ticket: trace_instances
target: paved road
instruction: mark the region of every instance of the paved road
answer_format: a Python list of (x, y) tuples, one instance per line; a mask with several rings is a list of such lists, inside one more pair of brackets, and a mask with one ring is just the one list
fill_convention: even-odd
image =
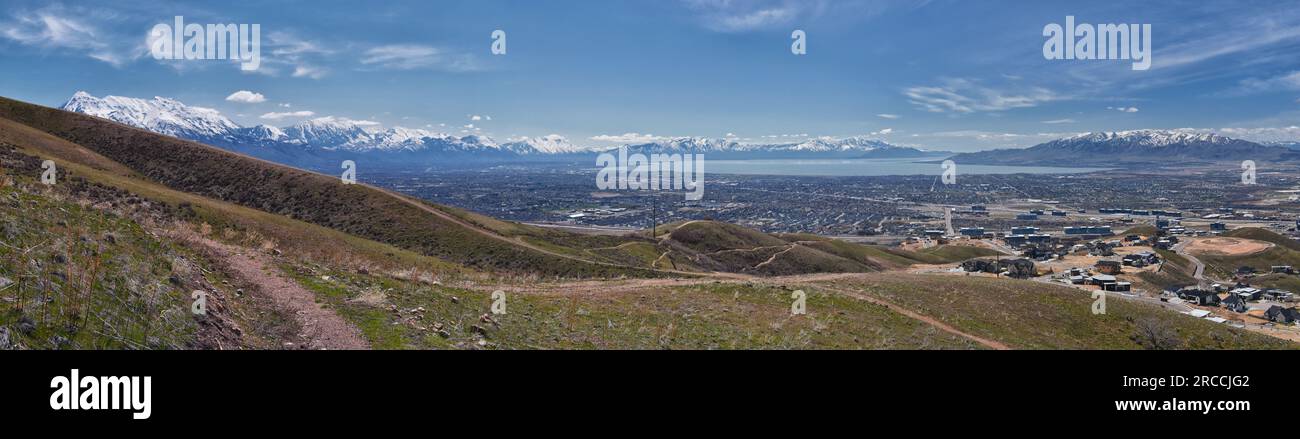
[(1191, 241), (1181, 241), (1172, 247), (1175, 253), (1184, 257), (1194, 264), (1194, 271), (1193, 276), (1198, 282), (1200, 287), (1204, 288), (1209, 286), (1210, 282), (1204, 277), (1204, 271), (1205, 267), (1204, 263), (1194, 256), (1184, 250), (1185, 248)]
[(946, 233), (950, 236), (955, 236), (956, 234), (952, 224), (952, 214), (953, 208), (949, 207), (945, 207), (944, 210), (945, 215)]

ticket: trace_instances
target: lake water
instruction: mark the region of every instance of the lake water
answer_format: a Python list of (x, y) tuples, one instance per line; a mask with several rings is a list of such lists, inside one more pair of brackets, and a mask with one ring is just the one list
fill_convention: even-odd
[[(919, 163), (918, 161), (937, 160), (933, 158), (891, 158), (889, 159), (772, 159), (750, 160), (706, 160), (704, 167), (706, 174), (776, 175), (785, 176), (874, 176), (897, 175), (940, 175), (944, 171), (940, 163)], [(1056, 174), (1084, 173), (1104, 170), (1107, 168), (1077, 168), (1022, 166), (966, 165), (957, 162), (957, 174)]]

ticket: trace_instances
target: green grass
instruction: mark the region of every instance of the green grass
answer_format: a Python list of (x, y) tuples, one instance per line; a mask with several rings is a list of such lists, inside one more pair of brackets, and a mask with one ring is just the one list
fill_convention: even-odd
[(1115, 236), (1120, 236), (1135, 235), (1151, 237), (1158, 235), (1159, 229), (1152, 225), (1137, 225)]
[(1267, 230), (1256, 228), (1241, 228), (1224, 233), (1222, 236), (1268, 242), (1276, 245), (1272, 248), (1256, 254), (1240, 256), (1214, 255), (1197, 255), (1198, 259), (1205, 263), (1207, 275), (1225, 279), (1229, 279), (1233, 277), (1237, 269), (1242, 266), (1250, 266), (1258, 273), (1268, 273), (1272, 266), (1279, 265), (1300, 266), (1300, 243), (1286, 237)]
[[(561, 296), (514, 292), (506, 294), (506, 315), (491, 315), (491, 293), (347, 273), (321, 271), (317, 268), (286, 268), (350, 321), (358, 325), (375, 347), (433, 349), (458, 348), (545, 349), (976, 349), (982, 346), (870, 303), (847, 296), (807, 289), (807, 315), (792, 316), (790, 310), (792, 290), (762, 286), (719, 284), (577, 294)], [(376, 304), (355, 299), (382, 291), (382, 301)], [(495, 323), (483, 322), (483, 315), (489, 316)], [(445, 336), (433, 328), (440, 324)]]
[(754, 230), (731, 224), (709, 221), (693, 221), (677, 227), (670, 234), (671, 239), (697, 252), (706, 253), (735, 249), (741, 249), (761, 247), (779, 247), (788, 244), (785, 240)]
[(1140, 347), (1133, 339), (1138, 322), (1149, 319), (1174, 332), (1186, 349), (1294, 349), (1300, 346), (1286, 341), (1187, 316), (1152, 305), (1112, 296), (1107, 299), (1106, 314), (1096, 315), (1091, 312), (1092, 299), (1089, 292), (1034, 281), (957, 276), (930, 276), (892, 273), (873, 277), (868, 281), (846, 282), (841, 286), (849, 286), (941, 321), (965, 332), (1002, 342), (1017, 349), (1136, 349)]
[[(270, 163), (193, 142), (180, 140), (82, 115), (0, 98), (0, 117), (5, 119), (3, 134), (33, 152), (88, 167), (80, 171), (93, 176), (94, 171), (158, 184), (173, 190), (278, 215), (459, 264), (495, 272), (528, 273), (559, 277), (652, 277), (661, 275), (655, 271), (604, 264), (557, 256), (487, 236), (454, 221), (427, 212), (397, 196), (364, 185), (343, 185), (337, 178)], [(542, 233), (527, 227), (475, 218), (493, 231), (512, 227), (532, 233)], [(554, 237), (565, 232), (545, 231), (546, 236)], [(591, 239), (574, 236), (573, 240)]]
[(1173, 251), (1158, 249), (1154, 249), (1164, 262), (1159, 272), (1145, 271), (1139, 272), (1137, 275), (1140, 282), (1136, 287), (1152, 291), (1161, 291), (1172, 288), (1198, 284), (1194, 276), (1194, 267), (1189, 260)]
[(1198, 259), (1205, 263), (1207, 273), (1219, 278), (1232, 278), (1238, 267), (1245, 266), (1250, 266), (1258, 273), (1268, 273), (1273, 265), (1285, 265), (1300, 266), (1300, 252), (1285, 247), (1277, 246), (1256, 254), (1244, 256), (1198, 255)]
[[(183, 249), (150, 236), (135, 221), (65, 201), (52, 190), (42, 194), (16, 190), (13, 186), (0, 189), (0, 275), (13, 283), (0, 292), (0, 326), (8, 327), (16, 342), (33, 349), (97, 349), (186, 348), (197, 347), (198, 319), (190, 313), (189, 289), (183, 287), (196, 277), (194, 258)], [(36, 329), (29, 334), (17, 330), (20, 321), (32, 322)], [(175, 275), (182, 285), (169, 280)]]
[(1285, 290), (1294, 293), (1300, 293), (1300, 276), (1284, 274), (1279, 273), (1277, 274), (1268, 274), (1252, 278), (1250, 281), (1253, 286), (1264, 288), (1273, 288)]
[(959, 262), (976, 258), (998, 256), (1009, 256), (995, 250), (981, 247), (949, 245), (943, 245), (924, 249), (910, 253), (911, 258), (930, 264), (941, 264)]

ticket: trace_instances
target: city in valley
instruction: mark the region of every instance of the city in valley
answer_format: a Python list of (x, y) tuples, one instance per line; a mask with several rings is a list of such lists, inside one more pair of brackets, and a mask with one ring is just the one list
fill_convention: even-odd
[(363, 7), (232, 4), (218, 10), (187, 0), (156, 10), (117, 0), (77, 6), (14, 0), (0, 27), (0, 209), (0, 349), (425, 349), (1300, 350), (1300, 64), (1293, 55), (1300, 42), (1300, 9), (1281, 4), (1103, 4), (821, 0), (584, 2), (383, 2)]
[(848, 241), (917, 249), (953, 245), (989, 248), (1004, 255), (990, 264), (973, 261), (912, 267), (912, 273), (1023, 278), (1142, 300), (1199, 318), (1300, 342), (1295, 306), (1300, 280), (1300, 169), (1262, 171), (1255, 180), (1244, 184), (1240, 170), (1227, 166), (1180, 169), (1109, 170), (1074, 174), (964, 174), (955, 184), (943, 185), (936, 175), (842, 177), (709, 175), (707, 199), (690, 202), (675, 194), (594, 191), (591, 181), (594, 170), (579, 166), (511, 166), (420, 172), (375, 172), (368, 176), (372, 183), (411, 195), (513, 221), (589, 234), (634, 234), (653, 226), (693, 220), (713, 220), (733, 223), (772, 233), (810, 233)]

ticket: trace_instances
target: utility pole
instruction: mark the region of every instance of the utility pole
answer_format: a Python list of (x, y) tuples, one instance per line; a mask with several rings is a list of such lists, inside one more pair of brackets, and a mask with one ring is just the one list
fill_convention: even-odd
[(654, 241), (656, 236), (657, 222), (657, 198), (655, 193), (651, 192), (651, 199), (652, 211), (651, 218), (652, 226), (649, 235), (651, 240)]

